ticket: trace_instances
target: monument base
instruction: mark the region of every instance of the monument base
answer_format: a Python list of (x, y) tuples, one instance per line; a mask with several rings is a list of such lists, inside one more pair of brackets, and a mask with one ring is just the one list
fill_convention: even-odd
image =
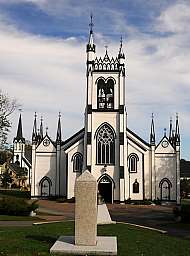
[(50, 252), (53, 255), (64, 255), (68, 254), (79, 255), (117, 255), (117, 239), (116, 237), (112, 237), (98, 236), (97, 239), (97, 243), (95, 246), (91, 246), (75, 245), (75, 243), (74, 236), (60, 236), (53, 246), (51, 247)]

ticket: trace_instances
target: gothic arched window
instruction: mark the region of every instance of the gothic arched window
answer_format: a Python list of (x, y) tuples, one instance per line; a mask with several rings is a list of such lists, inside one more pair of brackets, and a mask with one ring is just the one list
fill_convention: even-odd
[(139, 182), (138, 184), (137, 179), (135, 179), (135, 182), (133, 184), (133, 193), (139, 193)]
[(128, 157), (128, 162), (129, 172), (137, 172), (137, 163), (139, 160), (139, 158), (137, 154), (132, 153), (132, 155), (131, 153)]
[(73, 166), (73, 172), (82, 172), (83, 158), (82, 154), (77, 152), (78, 153), (76, 153), (72, 156)]
[(113, 109), (114, 107), (114, 83), (113, 79), (108, 79), (107, 82), (102, 79), (99, 79), (97, 85), (97, 105), (98, 109)]
[(115, 162), (115, 136), (114, 131), (111, 126), (110, 126), (107, 124), (102, 124), (98, 129), (96, 135), (96, 156), (97, 164), (114, 164)]

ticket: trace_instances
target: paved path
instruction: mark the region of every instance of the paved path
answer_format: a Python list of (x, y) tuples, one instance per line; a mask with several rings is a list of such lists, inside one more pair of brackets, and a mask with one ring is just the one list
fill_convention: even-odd
[[(168, 234), (185, 238), (190, 238), (190, 229), (185, 229), (173, 227), (172, 228), (172, 224), (175, 224), (171, 206), (163, 206), (129, 205), (111, 204), (107, 204), (112, 220), (120, 222), (126, 222), (141, 225), (168, 231)], [(39, 217), (44, 219), (46, 221), (57, 221), (74, 220), (74, 203), (58, 203), (53, 201), (43, 200), (39, 200), (39, 209), (40, 213)], [(31, 226), (33, 222), (38, 222), (36, 221), (0, 221), (0, 226)]]

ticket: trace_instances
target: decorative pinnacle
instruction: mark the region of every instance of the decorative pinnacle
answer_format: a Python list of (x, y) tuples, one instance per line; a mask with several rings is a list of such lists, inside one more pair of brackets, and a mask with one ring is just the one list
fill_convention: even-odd
[(37, 113), (35, 111), (34, 117), (36, 118), (37, 117)]
[(176, 113), (176, 118), (177, 120), (179, 116), (177, 112)]
[(42, 123), (43, 121), (43, 117), (42, 115), (40, 120), (41, 120)]
[(91, 20), (89, 24), (90, 29), (90, 33), (92, 33), (94, 31), (92, 30), (94, 25), (93, 22), (93, 16), (91, 12), (90, 19)]
[(22, 112), (22, 108), (20, 108), (18, 109), (20, 113)]
[(60, 111), (58, 117), (60, 118), (61, 117), (61, 113)]
[(46, 128), (46, 134), (48, 134), (48, 125)]
[(154, 119), (154, 113), (152, 113), (151, 118)]

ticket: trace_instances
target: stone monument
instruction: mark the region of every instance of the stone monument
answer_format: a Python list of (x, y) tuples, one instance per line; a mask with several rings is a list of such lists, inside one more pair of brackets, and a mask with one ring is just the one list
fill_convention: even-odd
[(76, 181), (75, 186), (75, 237), (71, 236), (61, 236), (55, 243), (50, 250), (51, 255), (62, 255), (66, 254), (83, 255), (117, 255), (117, 237), (97, 237), (97, 181), (90, 172), (87, 170), (80, 175)]

